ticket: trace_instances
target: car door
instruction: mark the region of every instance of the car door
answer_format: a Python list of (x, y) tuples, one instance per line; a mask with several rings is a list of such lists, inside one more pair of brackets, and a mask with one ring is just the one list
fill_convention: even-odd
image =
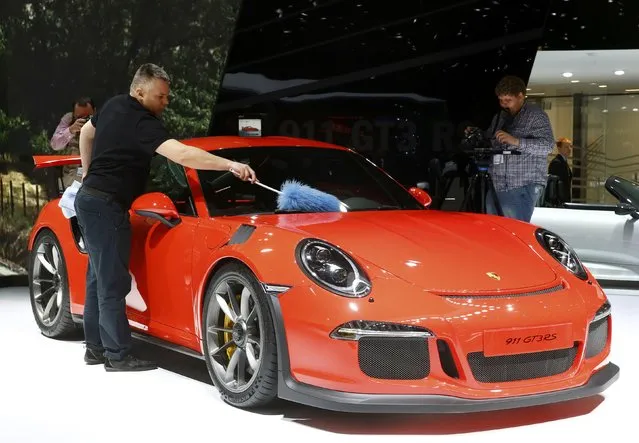
[(131, 213), (131, 222), (133, 233), (131, 261), (130, 269), (134, 277), (134, 285), (142, 301), (138, 301), (138, 306), (134, 306), (133, 297), (127, 297), (127, 306), (132, 318), (143, 320), (142, 329), (148, 328), (148, 333), (187, 347), (194, 341), (191, 274), (192, 270), (192, 253), (198, 221), (191, 193), (182, 167), (161, 156), (157, 155), (152, 161), (150, 177), (145, 192), (160, 192), (167, 195), (175, 205), (180, 217), (180, 223), (173, 227), (169, 227), (156, 219)]

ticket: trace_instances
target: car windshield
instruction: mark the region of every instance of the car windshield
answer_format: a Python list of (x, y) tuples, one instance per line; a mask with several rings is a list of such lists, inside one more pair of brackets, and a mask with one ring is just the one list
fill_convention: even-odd
[[(235, 161), (248, 164), (255, 170), (258, 180), (262, 183), (278, 190), (286, 180), (295, 180), (319, 190), (333, 195), (347, 205), (350, 211), (401, 209), (422, 210), (424, 209), (410, 193), (377, 167), (359, 154), (345, 150), (305, 147), (256, 147), (215, 150), (215, 154)], [(277, 194), (260, 186), (239, 180), (230, 172), (198, 170), (199, 177), (210, 215), (230, 215), (277, 212)]]

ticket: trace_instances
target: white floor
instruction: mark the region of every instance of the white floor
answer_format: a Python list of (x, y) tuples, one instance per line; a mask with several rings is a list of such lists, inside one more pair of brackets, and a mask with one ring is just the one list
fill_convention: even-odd
[(604, 441), (637, 442), (637, 436), (633, 434), (638, 422), (639, 336), (639, 293), (609, 292), (615, 317), (612, 360), (621, 367), (621, 378), (603, 396), (556, 405), (507, 411), (461, 415), (361, 415), (334, 413), (286, 403), (269, 412), (246, 412), (227, 405), (221, 401), (210, 382), (203, 362), (146, 344), (139, 344), (139, 353), (160, 362), (161, 370), (140, 373), (106, 373), (102, 366), (85, 366), (82, 360), (84, 350), (81, 341), (57, 341), (42, 337), (33, 321), (26, 288), (0, 289), (0, 443), (40, 442), (181, 442), (264, 441), (271, 436), (279, 441), (314, 441), (329, 437), (331, 442), (378, 441), (458, 441), (489, 442), (553, 441), (578, 438), (583, 441)]

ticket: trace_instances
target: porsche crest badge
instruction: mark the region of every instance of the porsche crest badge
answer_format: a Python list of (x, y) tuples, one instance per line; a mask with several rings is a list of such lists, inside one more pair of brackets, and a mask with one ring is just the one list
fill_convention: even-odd
[(487, 272), (486, 275), (490, 278), (500, 281), (501, 279), (501, 277), (497, 274), (493, 272)]

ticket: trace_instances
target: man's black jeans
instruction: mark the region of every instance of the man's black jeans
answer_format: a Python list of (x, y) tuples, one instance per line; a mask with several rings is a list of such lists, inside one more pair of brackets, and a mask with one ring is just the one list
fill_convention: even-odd
[(129, 273), (129, 261), (131, 245), (131, 229), (128, 212), (110, 196), (82, 185), (78, 191), (74, 204), (78, 221), (89, 257), (86, 279), (86, 295), (84, 309), (84, 330), (87, 347), (98, 352), (104, 352), (104, 356), (111, 360), (121, 360), (131, 351), (131, 334), (126, 313), (125, 299), (131, 288), (131, 277)]

